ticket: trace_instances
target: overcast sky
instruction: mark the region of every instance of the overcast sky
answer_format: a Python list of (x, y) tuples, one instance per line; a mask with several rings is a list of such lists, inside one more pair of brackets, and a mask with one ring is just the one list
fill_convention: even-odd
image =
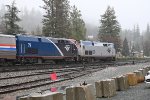
[[(87, 24), (88, 23), (89, 23), (93, 25), (99, 26), (99, 23), (100, 15), (104, 14), (105, 11), (108, 5), (109, 5), (112, 7), (114, 7), (118, 21), (119, 21), (123, 29), (132, 29), (135, 24), (139, 24), (141, 31), (146, 29), (147, 22), (148, 23), (150, 23), (150, 11), (149, 13), (150, 7), (150, 0), (70, 0), (70, 4), (73, 5), (75, 5), (81, 10), (83, 18)], [(35, 8), (36, 9), (42, 9), (38, 7), (43, 5), (43, 1), (41, 0), (16, 0), (17, 5), (19, 8), (23, 8), (25, 7), (29, 9)], [(9, 4), (14, 0), (0, 0), (0, 4)]]

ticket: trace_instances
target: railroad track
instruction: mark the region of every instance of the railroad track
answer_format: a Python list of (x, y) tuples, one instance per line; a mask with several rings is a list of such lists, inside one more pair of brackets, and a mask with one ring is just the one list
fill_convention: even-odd
[(90, 73), (98, 71), (103, 69), (104, 68), (95, 67), (91, 68), (93, 67), (89, 68), (85, 70), (84, 67), (82, 70), (81, 68), (74, 70), (76, 69), (68, 70), (67, 72), (67, 69), (65, 74), (62, 74), (58, 75), (58, 80), (54, 81), (50, 80), (50, 78), (47, 78), (39, 79), (27, 82), (19, 83), (12, 84), (8, 85), (0, 86), (0, 94), (5, 94), (13, 92), (20, 90), (22, 90), (34, 88), (41, 86), (47, 85), (50, 84), (64, 81), (72, 79), (83, 76), (84, 75), (86, 75)]
[[(20, 65), (8, 66), (10, 67), (6, 66), (0, 66), (0, 73), (11, 72), (27, 71), (36, 70), (42, 70), (46, 69), (44, 70), (53, 69), (68, 68), (68, 66), (71, 67), (79, 66), (83, 66), (83, 64), (79, 63), (77, 64), (57, 64), (59, 65), (53, 64), (42, 64), (28, 65)], [(111, 62), (98, 62), (94, 63), (96, 62), (92, 63), (88, 64), (89, 63), (84, 63), (85, 66), (92, 65), (111, 65), (115, 64), (115, 60), (113, 63), (113, 61)], [(132, 63), (130, 62), (129, 62), (127, 63)]]
[(75, 71), (76, 69), (77, 68), (77, 69), (81, 69), (84, 67), (77, 67), (75, 68), (71, 68), (59, 69), (51, 69), (48, 71), (43, 70), (41, 71), (37, 71), (30, 74), (18, 75), (14, 76), (10, 76), (6, 77), (7, 76), (3, 77), (0, 77), (0, 80), (12, 79), (19, 78), (27, 77), (32, 76), (42, 75), (49, 74), (53, 72), (60, 73), (69, 71), (74, 69)]
[[(0, 80), (2, 81), (11, 79), (15, 79), (17, 80), (19, 78), (23, 78), (33, 76), (47, 75), (47, 76), (54, 71), (58, 74), (59, 74), (58, 76), (58, 80), (54, 81), (50, 80), (50, 78), (48, 77), (44, 78), (34, 79), (29, 81), (18, 83), (20, 82), (11, 84), (4, 85), (0, 85), (0, 94), (5, 94), (13, 92), (20, 90), (23, 90), (30, 89), (51, 84), (60, 82), (69, 80), (86, 75), (91, 73), (94, 72), (101, 70), (109, 66), (114, 66), (118, 65), (131, 64), (131, 60), (130, 62), (126, 62), (122, 63), (124, 62), (119, 63), (113, 62), (101, 63), (83, 64), (69, 65), (64, 67), (58, 68), (54, 68), (56, 69), (52, 68), (53, 69), (49, 70), (50, 68), (43, 68), (43, 71), (39, 71), (39, 73), (37, 69), (35, 73), (25, 74), (27, 75), (21, 75), (9, 77), (1, 77)], [(15, 71), (15, 72), (19, 72), (20, 71)], [(26, 70), (27, 72), (30, 70)], [(48, 69), (48, 71), (46, 70)], [(14, 70), (12, 71), (14, 72)]]

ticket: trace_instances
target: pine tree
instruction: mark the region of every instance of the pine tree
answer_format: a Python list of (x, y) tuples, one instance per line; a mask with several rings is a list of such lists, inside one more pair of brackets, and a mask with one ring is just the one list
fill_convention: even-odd
[(98, 37), (100, 41), (105, 42), (111, 42), (115, 44), (115, 48), (117, 52), (120, 51), (121, 42), (119, 34), (121, 29), (121, 28), (118, 21), (116, 19), (114, 8), (111, 8), (109, 5), (104, 15), (100, 16), (102, 17), (100, 21), (100, 25), (101, 24), (99, 28), (99, 32)]
[(150, 39), (149, 41), (150, 37), (150, 28), (149, 24), (147, 24), (147, 28), (145, 34), (145, 40), (143, 45), (143, 49), (144, 55), (149, 56), (150, 56)]
[(0, 32), (4, 33), (6, 31), (5, 26), (4, 16), (5, 12), (5, 5), (0, 5), (1, 6), (0, 11), (1, 12), (0, 15)]
[(123, 44), (122, 55), (127, 56), (129, 56), (130, 52), (129, 54), (129, 48), (127, 39), (125, 38), (123, 42)]
[(82, 17), (81, 13), (82, 12), (75, 7), (77, 6), (73, 6), (72, 9), (71, 13), (70, 11), (71, 19), (70, 17), (71, 21), (71, 26), (70, 24), (71, 28), (71, 34), (73, 38), (77, 40), (82, 40), (80, 39), (84, 40), (86, 36), (86, 32), (85, 23), (81, 17)]
[(138, 24), (134, 29), (134, 39), (133, 37), (134, 41), (135, 51), (141, 52), (142, 48), (142, 40), (140, 34), (140, 29)]
[(6, 34), (16, 34), (20, 32), (21, 30), (19, 29), (21, 29), (17, 23), (18, 22), (22, 20), (18, 17), (18, 13), (20, 12), (16, 6), (15, 5), (15, 1), (13, 1), (11, 5), (6, 5), (8, 9), (8, 10), (4, 16), (5, 18), (6, 30)]
[(134, 25), (134, 40), (138, 40), (140, 36), (140, 30), (139, 25), (136, 25), (136, 28)]
[(147, 26), (147, 27), (145, 35), (146, 35), (146, 39), (149, 39), (150, 37), (150, 27), (148, 23)]
[(5, 33), (6, 32), (6, 28), (5, 25), (6, 27), (5, 21), (3, 17), (0, 17), (1, 18), (0, 25), (0, 32)]
[(69, 19), (69, 8), (70, 10), (69, 1), (67, 0), (44, 0), (42, 1), (46, 4), (43, 7), (44, 10), (46, 10), (46, 14), (44, 15), (43, 24), (43, 34), (46, 36), (61, 37), (68, 37), (70, 32), (69, 27), (70, 26)]

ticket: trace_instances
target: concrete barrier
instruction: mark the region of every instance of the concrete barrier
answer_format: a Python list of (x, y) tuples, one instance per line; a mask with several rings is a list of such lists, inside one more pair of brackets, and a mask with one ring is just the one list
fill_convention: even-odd
[(114, 79), (111, 79), (112, 87), (111, 91), (112, 89), (112, 94), (113, 96), (116, 95), (116, 83)]
[[(57, 93), (53, 95), (53, 100), (63, 100), (63, 94), (61, 93)], [(48, 100), (50, 100), (49, 98)]]
[(149, 69), (148, 67), (142, 69), (145, 69), (146, 73), (150, 70)]
[(121, 91), (127, 90), (127, 86), (126, 88), (128, 82), (126, 82), (126, 77), (122, 75), (122, 76), (117, 77), (118, 83), (118, 90)]
[(22, 96), (24, 97), (20, 97), (19, 100), (30, 100), (30, 97), (28, 96)]
[(150, 66), (147, 67), (150, 72)]
[[(94, 90), (93, 86), (90, 84), (86, 85), (84, 85), (75, 87), (67, 88), (66, 91), (66, 100), (96, 100), (96, 99), (93, 92), (92, 91)], [(93, 90), (91, 90), (92, 88)]]
[(128, 80), (129, 86), (133, 86), (137, 85), (137, 78), (135, 73), (128, 73), (127, 76), (128, 76)]
[(135, 71), (134, 73), (136, 74), (138, 84), (139, 83), (144, 82), (144, 77), (141, 71)]
[(123, 76), (125, 80), (125, 89), (129, 89), (128, 76), (127, 75), (123, 75)]
[(96, 95), (96, 97), (100, 98), (101, 97), (103, 96), (102, 87), (102, 81), (97, 81), (99, 82), (95, 82)]
[(115, 80), (115, 86), (117, 92), (119, 90), (118, 81), (117, 77), (115, 77), (111, 78)]
[(108, 80), (103, 80), (102, 83), (102, 89), (103, 87), (102, 92), (103, 90), (102, 94), (103, 92), (103, 97), (111, 97), (115, 95), (116, 94), (115, 81), (114, 79), (106, 79)]
[(29, 96), (27, 96), (19, 98), (19, 100), (63, 100), (63, 94), (62, 93), (54, 92), (49, 92), (51, 93), (41, 94), (36, 94)]
[(75, 87), (70, 87), (66, 89), (66, 100), (76, 100), (75, 95)]
[(146, 74), (146, 70), (144, 69), (140, 69), (137, 71), (141, 71), (143, 76), (143, 78)]

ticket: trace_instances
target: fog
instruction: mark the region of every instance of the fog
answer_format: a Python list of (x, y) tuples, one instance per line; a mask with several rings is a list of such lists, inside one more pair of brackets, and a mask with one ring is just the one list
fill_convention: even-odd
[[(88, 27), (89, 25), (97, 28), (100, 24), (99, 23), (100, 17), (101, 19), (100, 15), (104, 14), (105, 11), (108, 5), (109, 5), (112, 7), (114, 7), (116, 14), (118, 20), (121, 25), (122, 29), (133, 29), (133, 26), (139, 23), (140, 31), (142, 31), (146, 29), (147, 22), (148, 24), (150, 21), (150, 15), (148, 11), (150, 8), (149, 3), (150, 5), (150, 1), (148, 0), (69, 0), (71, 5), (75, 5), (81, 10), (82, 16), (84, 20)], [(44, 5), (42, 0), (15, 0), (16, 2), (17, 7), (21, 10), (26, 9), (30, 11), (33, 9), (37, 11), (40, 11), (43, 15), (44, 11), (39, 7)], [(10, 3), (14, 0), (0, 0), (0, 7), (3, 3), (3, 5), (12, 4)]]

